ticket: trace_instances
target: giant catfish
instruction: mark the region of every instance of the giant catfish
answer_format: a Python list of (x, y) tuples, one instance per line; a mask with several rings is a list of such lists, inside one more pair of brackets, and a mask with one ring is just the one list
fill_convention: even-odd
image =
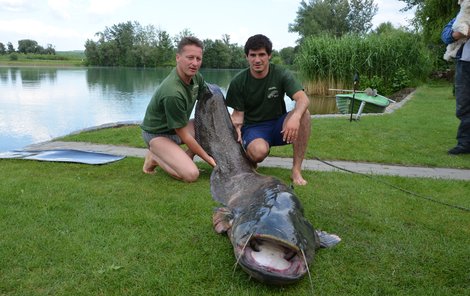
[(233, 126), (220, 88), (209, 84), (206, 93), (198, 100), (195, 113), (195, 123), (196, 139), (207, 153), (215, 159), (217, 166), (213, 169), (210, 179), (210, 186), (213, 199), (224, 206), (214, 210), (213, 223), (217, 233), (227, 233), (233, 246), (237, 263), (251, 276), (264, 283), (282, 285), (296, 282), (308, 272), (308, 265), (313, 261), (316, 251), (320, 246), (320, 240), (312, 225), (304, 216), (303, 207), (291, 188), (275, 177), (263, 175), (256, 172), (237, 138), (236, 132)]

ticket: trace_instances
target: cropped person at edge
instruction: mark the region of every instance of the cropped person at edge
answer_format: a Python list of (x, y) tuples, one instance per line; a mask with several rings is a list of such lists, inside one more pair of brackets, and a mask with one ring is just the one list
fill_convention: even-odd
[[(195, 182), (199, 176), (199, 171), (193, 159), (196, 154), (213, 167), (217, 164), (197, 142), (195, 138), (194, 121), (189, 119), (197, 98), (203, 93), (206, 86), (203, 77), (198, 71), (202, 65), (203, 43), (195, 37), (183, 37), (177, 46), (176, 66), (160, 85), (151, 99), (146, 110), (145, 116), (141, 125), (143, 139), (146, 143), (148, 148), (143, 167), (143, 172), (149, 174), (155, 173), (155, 168), (159, 166), (174, 178), (187, 182)], [(185, 151), (179, 145), (186, 144), (189, 150)]]
[[(293, 144), (293, 163), (291, 177), (295, 185), (306, 185), (307, 181), (303, 177), (301, 173), (301, 167), (306, 151), (311, 128), (310, 114), (308, 109), (309, 99), (300, 84), (289, 71), (270, 63), (272, 51), (272, 43), (268, 37), (260, 34), (249, 37), (245, 45), (244, 50), (249, 67), (236, 75), (232, 80), (227, 92), (227, 105), (234, 109), (231, 117), (238, 134), (238, 139), (245, 147), (248, 157), (255, 163), (262, 162), (269, 154), (271, 146), (277, 146), (289, 144)], [(295, 101), (295, 108), (287, 113), (284, 98), (285, 94)]]
[[(447, 154), (454, 155), (470, 154), (470, 39), (468, 39), (460, 48), (455, 58), (456, 62), (455, 85), (456, 107), (456, 116), (460, 121), (457, 131), (457, 145), (449, 150)], [(465, 35), (457, 31), (453, 31), (452, 27), (456, 19), (455, 17), (445, 26), (441, 34), (442, 41), (446, 44), (450, 44), (460, 39), (470, 37), (470, 29)]]

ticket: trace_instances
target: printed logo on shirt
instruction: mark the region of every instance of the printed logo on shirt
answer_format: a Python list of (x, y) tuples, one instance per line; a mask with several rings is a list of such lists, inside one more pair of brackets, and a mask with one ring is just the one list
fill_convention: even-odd
[(268, 89), (268, 93), (267, 98), (269, 99), (273, 99), (278, 97), (279, 96), (279, 92), (275, 86), (273, 87), (269, 87)]

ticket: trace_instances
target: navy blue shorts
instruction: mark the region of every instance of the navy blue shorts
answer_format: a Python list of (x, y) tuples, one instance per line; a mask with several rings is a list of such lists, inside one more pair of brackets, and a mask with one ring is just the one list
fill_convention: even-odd
[(264, 139), (270, 146), (280, 146), (288, 144), (287, 142), (283, 141), (283, 134), (281, 134), (282, 129), (284, 121), (287, 115), (287, 113), (277, 119), (249, 125), (242, 127), (242, 135), (243, 145), (246, 149), (249, 144), (255, 139), (260, 138)]

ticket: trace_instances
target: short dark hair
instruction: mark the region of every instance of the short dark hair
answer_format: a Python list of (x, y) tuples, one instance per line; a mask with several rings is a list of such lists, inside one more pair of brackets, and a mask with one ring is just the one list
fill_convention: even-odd
[(254, 50), (265, 49), (269, 56), (272, 52), (272, 44), (271, 40), (267, 37), (261, 34), (257, 34), (252, 36), (246, 41), (244, 49), (245, 54), (248, 56), (249, 50)]
[(177, 48), (177, 52), (180, 53), (181, 53), (184, 47), (188, 45), (194, 45), (202, 49), (203, 51), (204, 47), (203, 42), (197, 38), (193, 36), (184, 36), (186, 37), (182, 37), (178, 44)]

